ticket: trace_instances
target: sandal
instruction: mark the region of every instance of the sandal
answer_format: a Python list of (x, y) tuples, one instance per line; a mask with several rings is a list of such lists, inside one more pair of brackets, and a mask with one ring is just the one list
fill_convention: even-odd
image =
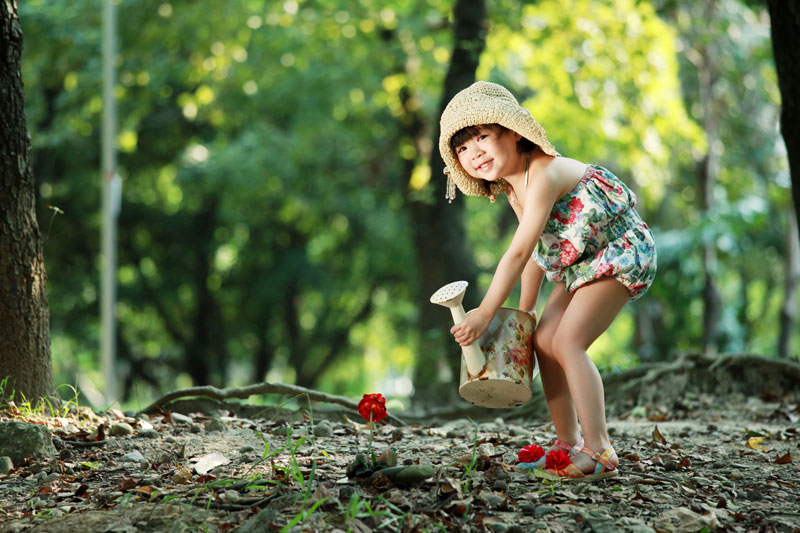
[[(514, 465), (516, 469), (524, 471), (533, 470), (539, 468), (544, 468), (546, 459), (546, 454), (545, 455), (542, 449), (542, 456), (531, 462), (523, 462), (519, 460)], [(557, 439), (553, 445), (566, 451), (571, 455), (576, 455), (583, 449), (584, 439), (580, 438), (578, 442), (574, 445), (570, 445)], [(518, 454), (518, 458), (522, 455), (522, 451), (529, 447), (525, 446)], [(537, 446), (540, 450), (542, 448)]]
[(610, 462), (610, 458), (615, 454), (613, 447), (610, 447), (604, 451), (602, 455), (584, 447), (579, 451), (590, 456), (596, 463), (595, 469), (590, 475), (583, 472), (570, 462), (563, 468), (557, 468), (545, 469), (546, 473), (552, 476), (556, 476), (562, 481), (594, 481), (614, 477), (619, 474), (617, 467)]

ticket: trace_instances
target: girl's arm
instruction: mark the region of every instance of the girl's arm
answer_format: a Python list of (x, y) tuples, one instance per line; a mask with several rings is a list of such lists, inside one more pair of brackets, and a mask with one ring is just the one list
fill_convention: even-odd
[(495, 314), (508, 297), (522, 274), (540, 237), (555, 202), (573, 187), (582, 176), (586, 166), (573, 160), (564, 158), (556, 158), (536, 179), (532, 179), (525, 194), (525, 206), (520, 222), (509, 247), (501, 259), (486, 295), (479, 307), (468, 315), (466, 319), (451, 329), (456, 341), (462, 346), (470, 344), (478, 339), (486, 330)]
[[(536, 307), (544, 275), (544, 272), (531, 257), (527, 263), (523, 271), (521, 278), (521, 291), (519, 304), (519, 308), (527, 312), (533, 316), (537, 322)], [(523, 212), (518, 202), (513, 201), (509, 196), (509, 203), (513, 210), (519, 222), (521, 222)]]

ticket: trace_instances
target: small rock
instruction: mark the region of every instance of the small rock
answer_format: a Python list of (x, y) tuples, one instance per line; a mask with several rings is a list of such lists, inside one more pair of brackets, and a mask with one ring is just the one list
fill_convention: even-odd
[(122, 462), (132, 462), (139, 463), (145, 459), (141, 452), (135, 450), (131, 452), (122, 456), (119, 460)]
[(413, 459), (409, 458), (407, 458), (403, 460), (403, 465), (411, 465), (415, 464)]
[(756, 501), (762, 500), (764, 496), (762, 492), (760, 490), (754, 489), (750, 489), (752, 490), (748, 490), (746, 494), (748, 499)]
[(482, 456), (492, 456), (496, 454), (495, 448), (493, 444), (487, 442), (482, 444), (478, 446), (478, 454)]
[(55, 456), (57, 452), (53, 444), (51, 434), (45, 426), (37, 424), (11, 421), (12, 422), (0, 422), (0, 456), (7, 456), (14, 462), (18, 463), (27, 457), (32, 457), (37, 460), (49, 459)]
[(317, 437), (325, 437), (325, 438), (333, 436), (333, 428), (331, 424), (328, 420), (322, 420), (314, 426), (313, 434)]
[(227, 502), (234, 503), (241, 499), (241, 495), (238, 491), (234, 490), (225, 490), (221, 495), (222, 499)]
[(504, 491), (508, 490), (508, 485), (505, 481), (501, 480), (495, 480), (495, 481), (492, 486), (492, 489), (498, 491)]
[(227, 426), (221, 419), (217, 418), (213, 418), (204, 424), (204, 428), (206, 433), (215, 432), (223, 432), (227, 431)]
[(729, 478), (732, 480), (741, 480), (745, 479), (745, 475), (741, 472), (737, 471), (734, 471), (729, 474)]
[(480, 498), (483, 499), (490, 508), (495, 509), (503, 505), (506, 499), (502, 496), (491, 492), (481, 493)]
[(120, 422), (112, 425), (110, 432), (112, 436), (120, 436), (133, 435), (134, 431), (133, 427), (129, 424), (124, 422)]
[(385, 449), (376, 459), (377, 463), (390, 467), (397, 466), (398, 460), (397, 453), (392, 449)]
[(498, 480), (502, 480), (506, 481), (511, 479), (511, 475), (507, 472), (503, 470), (498, 469), (494, 478)]
[(535, 513), (535, 508), (537, 507), (533, 504), (529, 502), (524, 502), (519, 505), (519, 507), (520, 511), (524, 514), (529, 515), (531, 515)]
[(192, 424), (194, 420), (190, 417), (179, 413), (172, 413), (170, 415), (173, 422), (177, 423), (186, 424)]
[(9, 473), (13, 468), (13, 463), (10, 457), (4, 456), (0, 458), (0, 475), (4, 475)]
[(126, 417), (133, 418), (135, 418), (137, 414), (137, 412), (133, 410), (126, 410), (124, 413)]
[(197, 434), (202, 432), (202, 428), (198, 425), (194, 424), (190, 427), (190, 432), (193, 433)]
[(42, 480), (43, 485), (44, 484), (52, 482), (56, 480), (60, 477), (58, 473), (52, 472), (54, 473), (46, 474)]
[(391, 436), (393, 441), (397, 441), (402, 439), (404, 435), (404, 432), (401, 428), (397, 428), (392, 431)]
[(155, 429), (149, 428), (140, 428), (137, 432), (138, 437), (155, 439), (159, 437), (158, 433)]
[(255, 451), (255, 447), (251, 445), (245, 445), (241, 447), (238, 450), (240, 454), (244, 454), (248, 453), (253, 452)]
[(509, 526), (504, 523), (500, 522), (485, 522), (484, 524), (492, 531), (496, 533), (503, 533), (508, 532)]
[(536, 506), (534, 513), (537, 516), (542, 516), (553, 513), (558, 511), (557, 507), (546, 505)]

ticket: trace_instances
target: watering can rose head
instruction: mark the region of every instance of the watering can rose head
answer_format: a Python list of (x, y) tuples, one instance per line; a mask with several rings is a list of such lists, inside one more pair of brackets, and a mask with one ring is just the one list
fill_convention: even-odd
[(372, 394), (364, 394), (358, 405), (358, 409), (359, 413), (364, 419), (368, 421), (372, 420), (373, 422), (378, 421), (388, 416), (385, 405), (385, 398), (379, 393)]

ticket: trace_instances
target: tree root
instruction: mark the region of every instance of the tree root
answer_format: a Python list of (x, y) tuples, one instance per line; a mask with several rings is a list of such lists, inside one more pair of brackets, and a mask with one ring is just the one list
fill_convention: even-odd
[[(233, 398), (246, 399), (253, 395), (276, 394), (299, 396), (306, 396), (310, 400), (338, 404), (358, 412), (358, 403), (343, 396), (329, 394), (294, 385), (263, 382), (243, 387), (227, 388), (222, 389), (212, 386), (202, 386), (183, 389), (171, 392), (161, 397), (140, 412), (145, 413), (152, 413), (166, 406), (173, 401), (180, 398), (195, 397), (206, 397), (218, 400), (225, 400)], [(407, 426), (406, 422), (389, 412), (388, 417), (402, 426)]]

